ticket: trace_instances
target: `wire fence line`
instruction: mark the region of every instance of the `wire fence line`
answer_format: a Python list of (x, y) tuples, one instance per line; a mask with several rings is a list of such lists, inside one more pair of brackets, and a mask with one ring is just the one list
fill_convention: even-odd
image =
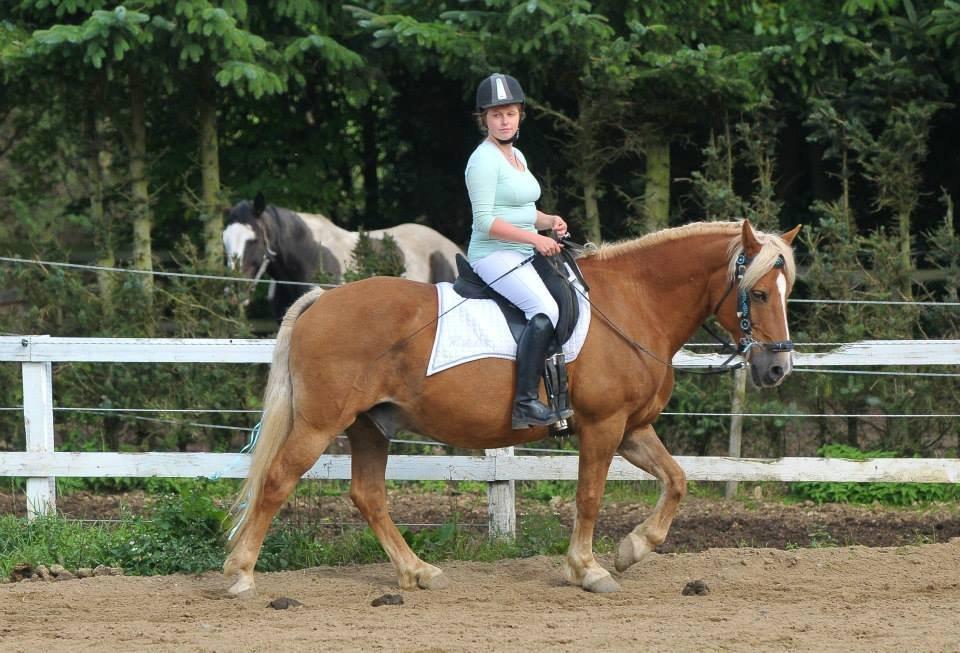
[[(104, 415), (113, 414), (135, 420), (134, 413), (198, 414), (259, 414), (263, 412), (258, 409), (186, 408), (139, 408), (73, 407), (57, 406), (52, 409), (58, 412), (86, 413)], [(792, 372), (822, 374), (871, 375), (876, 376), (956, 378), (960, 377), (960, 373), (910, 372), (855, 370), (842, 370), (803, 368), (794, 368)], [(701, 416), (802, 417), (876, 417), (876, 414), (847, 415), (828, 414), (734, 413), (678, 413), (664, 412), (660, 415), (694, 415)], [(249, 430), (242, 427), (234, 427), (211, 424), (189, 423), (173, 420), (152, 420), (168, 423), (236, 430)], [(886, 417), (960, 417), (960, 415), (909, 414), (911, 415), (882, 415)], [(0, 407), (0, 412), (23, 411), (23, 406)]]
[(132, 268), (122, 268), (69, 263), (34, 259), (26, 259), (10, 257), (0, 257), (0, 262), (5, 262), (21, 264), (34, 264), (42, 266), (59, 267), (96, 271), (183, 278), (237, 282), (251, 284), (270, 283), (299, 286), (329, 288), (335, 287), (340, 284), (329, 284), (289, 281), (281, 281), (269, 279), (251, 279), (244, 277), (212, 275), (136, 269)]
[[(673, 412), (663, 411), (659, 416), (750, 417), (766, 418), (770, 417), (811, 418), (850, 418), (857, 417), (912, 418), (916, 417), (947, 418), (960, 417), (960, 413), (956, 414), (945, 414), (907, 413), (903, 414), (871, 413), (846, 414), (830, 413), (779, 413), (767, 412), (763, 413), (749, 412)], [(54, 412), (67, 412), (122, 417), (133, 419), (148, 419), (135, 416), (139, 413), (182, 414), (261, 414), (262, 410), (248, 409), (180, 409), (158, 408), (114, 408), (108, 409), (76, 407), (53, 407)], [(210, 424), (200, 424), (188, 423), (193, 425), (238, 430), (250, 430), (245, 428)], [(22, 411), (24, 406), (0, 407), (0, 411)], [(173, 424), (189, 424), (178, 420), (153, 420)]]
[[(165, 424), (225, 430), (250, 432), (253, 427), (230, 426), (226, 425), (178, 420), (143, 417), (141, 413), (184, 413), (207, 414), (228, 413), (261, 414), (261, 410), (197, 409), (126, 409), (122, 408), (108, 409), (68, 407), (53, 407), (54, 412), (69, 412)], [(682, 417), (718, 417), (787, 418), (797, 419), (812, 418), (895, 418), (899, 419), (920, 418), (959, 418), (960, 413), (904, 413), (900, 414), (886, 413), (806, 413), (710, 412), (681, 412), (663, 411), (659, 416)], [(391, 442), (406, 444), (423, 444), (443, 446), (454, 446), (435, 440), (402, 440), (391, 437)], [(0, 411), (23, 411), (23, 406), (1, 407)], [(543, 451), (553, 451), (548, 448)]]
[[(341, 284), (318, 283), (261, 279), (251, 279), (243, 277), (199, 274), (111, 267), (43, 260), (0, 256), (0, 262), (19, 264), (32, 264), (41, 266), (60, 267), (103, 272), (122, 273), (233, 282), (256, 284), (262, 283), (323, 288), (327, 289), (336, 287)], [(899, 305), (929, 307), (960, 307), (960, 302), (876, 300), (862, 300), (800, 299), (790, 298), (787, 303), (881, 305)]]

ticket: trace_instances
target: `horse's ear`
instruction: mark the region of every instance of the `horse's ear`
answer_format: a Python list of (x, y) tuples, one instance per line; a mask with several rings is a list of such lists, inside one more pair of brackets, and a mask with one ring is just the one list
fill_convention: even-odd
[(798, 225), (786, 233), (782, 234), (781, 238), (788, 244), (792, 245), (792, 243), (799, 232), (803, 224), (798, 224)]
[(266, 208), (265, 198), (262, 192), (258, 192), (254, 200), (254, 210), (255, 216), (259, 217), (263, 213)]
[(745, 218), (742, 224), (742, 239), (743, 251), (747, 257), (752, 258), (758, 254), (762, 247), (749, 220)]

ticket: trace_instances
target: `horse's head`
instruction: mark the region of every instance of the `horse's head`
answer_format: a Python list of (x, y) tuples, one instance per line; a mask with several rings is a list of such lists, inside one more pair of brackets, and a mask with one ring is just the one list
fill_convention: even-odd
[(270, 249), (262, 216), (266, 208), (264, 196), (259, 192), (253, 202), (244, 200), (227, 210), (222, 238), (228, 267), (235, 270), (239, 269), (247, 278), (259, 278), (263, 273), (270, 256)]
[(787, 300), (792, 290), (795, 277), (795, 266), (791, 245), (801, 226), (779, 236), (756, 232), (748, 220), (743, 220), (740, 238), (731, 244), (731, 261), (727, 277), (728, 287), (716, 310), (717, 318), (727, 331), (737, 339), (740, 352), (750, 367), (752, 383), (761, 387), (777, 386), (792, 370), (793, 343), (790, 339), (787, 315)]

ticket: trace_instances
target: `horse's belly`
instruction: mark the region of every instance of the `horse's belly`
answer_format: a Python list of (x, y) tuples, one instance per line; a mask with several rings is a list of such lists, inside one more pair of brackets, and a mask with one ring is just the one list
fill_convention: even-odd
[(458, 446), (473, 448), (492, 448), (542, 438), (542, 431), (534, 436), (532, 428), (515, 432), (510, 425), (514, 390), (513, 362), (494, 360), (481, 360), (444, 371), (425, 379), (420, 393), (402, 407), (410, 422), (412, 431)]

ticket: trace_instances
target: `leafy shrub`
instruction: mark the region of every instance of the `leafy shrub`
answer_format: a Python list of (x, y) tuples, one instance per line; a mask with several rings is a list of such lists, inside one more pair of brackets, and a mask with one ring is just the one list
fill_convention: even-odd
[[(947, 501), (960, 499), (960, 488), (953, 484), (892, 483), (885, 482), (873, 483), (839, 482), (796, 482), (790, 484), (790, 494), (796, 498), (822, 503), (876, 503), (904, 506), (920, 502)], [(898, 452), (876, 450), (864, 452), (847, 445), (831, 444), (819, 448), (818, 454), (827, 458), (841, 458), (855, 460), (863, 460), (875, 458), (894, 458), (899, 456)]]
[(370, 237), (367, 231), (360, 229), (358, 241), (352, 253), (352, 265), (344, 275), (344, 281), (348, 282), (375, 276), (402, 276), (405, 271), (405, 264), (403, 254), (396, 242), (389, 234), (385, 234), (382, 239), (378, 240)]
[(224, 528), (228, 521), (227, 511), (215, 504), (210, 493), (204, 491), (205, 483), (200, 483), (199, 487), (185, 484), (182, 491), (162, 496), (152, 511), (152, 520), (140, 522), (141, 528), (130, 539), (120, 544), (114, 552), (127, 573), (143, 575), (189, 572), (196, 573), (219, 567), (222, 563), (225, 538)]

